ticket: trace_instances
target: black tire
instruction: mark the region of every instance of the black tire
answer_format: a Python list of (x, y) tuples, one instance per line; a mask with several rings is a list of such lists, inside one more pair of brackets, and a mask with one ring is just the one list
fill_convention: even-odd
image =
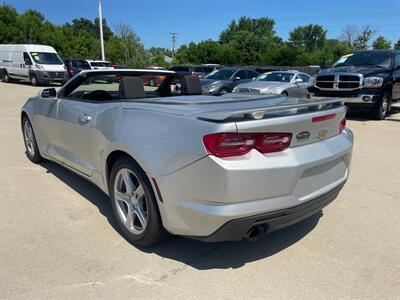
[(287, 91), (283, 91), (281, 94), (282, 96), (287, 97), (289, 96)]
[[(134, 245), (144, 247), (154, 245), (163, 239), (168, 235), (164, 228), (163, 229), (160, 213), (158, 209), (157, 201), (150, 183), (144, 172), (133, 160), (128, 157), (122, 157), (113, 165), (110, 176), (109, 183), (110, 198), (111, 198), (113, 212), (121, 233), (125, 239)], [(127, 168), (133, 175), (132, 180), (137, 180), (139, 184), (143, 187), (144, 195), (146, 203), (146, 215), (147, 221), (143, 232), (138, 234), (132, 233), (126, 226), (120, 215), (118, 205), (115, 196), (115, 188), (117, 177), (117, 175)]]
[(6, 83), (10, 83), (12, 81), (8, 74), (6, 70), (3, 70), (2, 79), (2, 81)]
[[(43, 161), (43, 157), (40, 154), (37, 143), (34, 131), (31, 123), (28, 117), (25, 116), (22, 121), (22, 129), (25, 147), (26, 151), (26, 155), (30, 161), (37, 164)], [(32, 135), (31, 139), (28, 138), (27, 133), (26, 126), (30, 126)]]
[(34, 86), (38, 86), (39, 84), (37, 77), (35, 74), (31, 74), (30, 79), (31, 85)]
[(223, 95), (229, 93), (229, 90), (225, 88), (223, 88), (219, 91), (219, 95)]
[(392, 97), (391, 92), (387, 91), (386, 91), (376, 105), (372, 110), (372, 115), (374, 119), (379, 120), (383, 120), (389, 115), (391, 108), (392, 101)]

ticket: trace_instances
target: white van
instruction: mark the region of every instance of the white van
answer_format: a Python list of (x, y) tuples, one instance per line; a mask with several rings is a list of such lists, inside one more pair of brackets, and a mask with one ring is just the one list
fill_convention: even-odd
[(53, 47), (42, 45), (20, 45), (4, 44), (0, 46), (0, 74), (2, 75), (3, 81), (8, 82), (15, 80), (29, 80), (32, 85), (45, 84), (56, 82), (63, 83), (68, 80), (68, 76), (65, 65)]

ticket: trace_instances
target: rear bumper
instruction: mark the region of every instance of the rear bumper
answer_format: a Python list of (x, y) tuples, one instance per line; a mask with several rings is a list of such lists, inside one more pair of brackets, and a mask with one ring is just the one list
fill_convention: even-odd
[(211, 235), (202, 237), (200, 236), (187, 236), (187, 237), (207, 242), (232, 241), (238, 241), (246, 237), (251, 229), (258, 226), (262, 229), (262, 233), (269, 233), (289, 226), (299, 222), (317, 213), (334, 200), (338, 195), (344, 184), (343, 182), (342, 184), (325, 194), (307, 202), (290, 208), (280, 210), (243, 218), (232, 220), (226, 223)]
[[(344, 133), (320, 142), (287, 149), (283, 152), (269, 155), (263, 155), (257, 151), (250, 152), (248, 156), (240, 159), (223, 160), (209, 155), (171, 174), (165, 176), (152, 174), (147, 175), (156, 179), (163, 199), (162, 204), (159, 198), (159, 206), (164, 227), (171, 233), (179, 235), (205, 237), (210, 236), (225, 224), (232, 221), (292, 208), (309, 202), (331, 192), (344, 184), (348, 177), (349, 173), (352, 152), (353, 138), (351, 131), (346, 129)], [(249, 229), (245, 225), (243, 231)], [(241, 229), (239, 235), (243, 237)]]

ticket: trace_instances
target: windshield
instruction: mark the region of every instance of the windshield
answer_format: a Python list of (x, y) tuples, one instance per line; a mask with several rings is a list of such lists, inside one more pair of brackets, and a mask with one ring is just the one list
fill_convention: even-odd
[(264, 81), (283, 82), (290, 82), (294, 75), (293, 73), (277, 72), (273, 72), (275, 73), (268, 73), (262, 74), (256, 78), (256, 81)]
[(391, 54), (387, 52), (368, 51), (366, 52), (360, 52), (346, 55), (342, 57), (334, 63), (333, 67), (342, 66), (366, 66), (371, 65), (385, 68), (389, 68), (391, 64)]
[(30, 53), (34, 61), (39, 64), (45, 64), (58, 65), (62, 65), (63, 63), (56, 53), (36, 52), (32, 52)]
[(217, 70), (211, 73), (204, 78), (210, 79), (223, 80), (228, 80), (233, 74), (236, 70), (232, 69), (220, 69), (222, 70)]

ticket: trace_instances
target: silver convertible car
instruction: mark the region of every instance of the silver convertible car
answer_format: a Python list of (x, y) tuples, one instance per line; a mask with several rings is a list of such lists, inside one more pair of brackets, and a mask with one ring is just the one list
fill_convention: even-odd
[(307, 87), (310, 86), (309, 82), (311, 78), (309, 75), (296, 71), (274, 71), (272, 72), (268, 72), (260, 75), (252, 81), (245, 83), (240, 84), (236, 86), (233, 90), (233, 92), (245, 93), (258, 94), (280, 94), (284, 96), (288, 96), (295, 97), (304, 98), (308, 97)]
[[(260, 234), (270, 232), (298, 222), (318, 212), (335, 198), (348, 178), (353, 144), (352, 134), (345, 126), (345, 109), (339, 100), (313, 102), (307, 99), (288, 98), (277, 95), (257, 96), (237, 94), (227, 94), (220, 97), (202, 95), (199, 79), (192, 76), (185, 77), (170, 71), (148, 70), (117, 70), (99, 71), (92, 70), (80, 72), (57, 92), (54, 88), (46, 88), (36, 97), (30, 98), (22, 108), (21, 121), (27, 156), (34, 164), (46, 159), (56, 162), (95, 184), (110, 197), (113, 211), (122, 235), (134, 245), (145, 246), (155, 244), (169, 233), (207, 241), (226, 241), (257, 238)], [(150, 75), (160, 76), (162, 80), (158, 87), (144, 86), (142, 79)]]

